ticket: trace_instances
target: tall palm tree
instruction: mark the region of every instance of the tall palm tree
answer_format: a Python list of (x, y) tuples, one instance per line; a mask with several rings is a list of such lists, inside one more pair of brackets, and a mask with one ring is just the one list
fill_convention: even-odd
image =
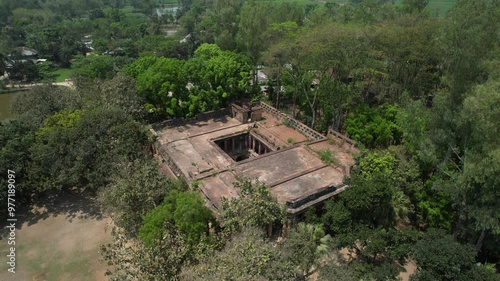
[(331, 237), (325, 233), (321, 225), (313, 224), (299, 223), (290, 233), (284, 245), (286, 253), (291, 256), (299, 269), (306, 275), (309, 273), (313, 266), (317, 265), (320, 259), (328, 253), (331, 243)]
[(402, 191), (398, 189), (393, 191), (390, 204), (392, 208), (390, 219), (395, 225), (399, 222), (409, 223), (409, 220), (408, 216), (413, 210), (410, 200), (407, 195), (402, 192)]

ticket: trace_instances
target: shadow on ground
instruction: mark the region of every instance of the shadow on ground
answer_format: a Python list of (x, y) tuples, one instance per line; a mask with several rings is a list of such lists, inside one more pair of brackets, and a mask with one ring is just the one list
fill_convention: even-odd
[[(64, 215), (71, 223), (74, 218), (83, 219), (93, 219), (100, 220), (103, 218), (102, 214), (102, 210), (97, 202), (95, 194), (84, 190), (75, 189), (73, 190), (62, 190), (58, 192), (47, 194), (36, 199), (37, 202), (30, 206), (20, 210), (16, 210), (16, 216), (17, 220), (16, 225), (16, 229), (21, 229), (23, 224), (25, 223), (29, 226), (35, 224), (41, 220), (44, 220), (50, 217), (55, 217), (59, 215)], [(0, 239), (3, 239), (8, 233), (5, 227), (9, 223), (3, 220), (0, 224)]]

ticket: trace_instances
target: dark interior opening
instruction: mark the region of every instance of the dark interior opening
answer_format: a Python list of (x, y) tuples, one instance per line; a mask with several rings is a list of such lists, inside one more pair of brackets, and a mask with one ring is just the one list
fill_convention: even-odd
[(266, 144), (250, 133), (245, 133), (237, 135), (231, 136), (214, 141), (225, 153), (231, 157), (234, 161), (239, 162), (244, 160), (271, 152), (271, 150)]

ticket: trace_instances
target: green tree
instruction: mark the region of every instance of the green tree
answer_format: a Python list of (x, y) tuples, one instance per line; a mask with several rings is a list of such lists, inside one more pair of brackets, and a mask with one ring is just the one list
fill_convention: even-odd
[[(196, 50), (193, 58), (189, 62), (187, 67), (190, 72), (190, 80), (197, 86), (206, 89), (214, 90), (220, 87), (230, 95), (231, 91), (237, 94), (247, 90), (251, 67), (248, 58), (240, 54), (234, 52), (221, 50), (216, 44), (203, 44)], [(197, 69), (196, 65), (199, 65)]]
[(198, 193), (180, 193), (176, 199), (176, 207), (173, 216), (175, 225), (184, 236), (188, 243), (196, 243), (208, 232), (208, 225), (214, 221), (211, 211), (206, 207), (204, 206), (204, 202)]
[(211, 211), (204, 206), (202, 201), (198, 194), (190, 192), (179, 192), (173, 191), (165, 198), (163, 203), (146, 214), (143, 219), (144, 223), (139, 230), (139, 238), (143, 241), (146, 246), (154, 247), (157, 240), (161, 239), (165, 225), (172, 225), (176, 227), (182, 235), (186, 242), (193, 245), (199, 243), (201, 239), (207, 232), (209, 222), (213, 220)]
[(27, 27), (28, 35), (26, 39), (26, 45), (38, 51), (40, 57), (46, 58), (53, 62), (65, 66), (69, 66), (74, 56), (79, 55), (84, 55), (86, 50), (85, 46), (82, 42), (81, 39), (85, 33), (90, 31), (88, 27), (87, 28), (88, 23), (81, 20), (66, 20), (59, 22), (55, 19), (50, 22), (39, 24), (33, 22)]
[(144, 66), (147, 67), (144, 72), (138, 72), (137, 81), (137, 87), (138, 93), (146, 99), (148, 109), (154, 111), (167, 114), (173, 116), (183, 116), (183, 111), (180, 103), (187, 100), (187, 91), (186, 86), (188, 81), (184, 73), (183, 68), (184, 62), (180, 60), (167, 58), (159, 58), (157, 59), (150, 59), (149, 61), (154, 63), (148, 67), (146, 59), (141, 59), (140, 64), (145, 63)]
[(42, 62), (37, 64), (36, 63), (37, 73), (38, 71), (39, 80), (49, 82), (54, 81), (57, 76), (58, 75), (56, 75), (52, 73), (55, 69), (54, 63), (50, 62)]
[(198, 112), (218, 109), (225, 106), (231, 101), (241, 98), (249, 88), (250, 74), (251, 68), (249, 60), (243, 55), (228, 51), (222, 51), (217, 45), (211, 44), (202, 44), (195, 52), (194, 57), (187, 62), (185, 66), (185, 71), (189, 80), (194, 86), (190, 91), (189, 115), (193, 115)]
[[(477, 250), (481, 249), (483, 240), (487, 234), (498, 238), (500, 234), (500, 218), (498, 204), (499, 181), (497, 176), (500, 172), (500, 143), (495, 132), (499, 131), (500, 127), (497, 121), (500, 115), (500, 111), (491, 105), (500, 102), (500, 80), (491, 80), (486, 83), (475, 87), (470, 95), (465, 100), (460, 114), (462, 122), (458, 129), (467, 132), (467, 141), (464, 153), (456, 170), (457, 176), (449, 179), (458, 185), (450, 191), (460, 209), (460, 214), (465, 218), (459, 226), (465, 229), (457, 229), (463, 233), (467, 233), (467, 225), (471, 225), (474, 235), (465, 235), (474, 240)], [(495, 246), (495, 252), (500, 252), (499, 248)]]
[(465, 97), (466, 91), (475, 83), (485, 81), (486, 70), (483, 63), (495, 46), (497, 39), (498, 30), (500, 27), (500, 11), (496, 2), (491, 0), (470, 1), (459, 0), (448, 13), (449, 20), (444, 28), (443, 37), (444, 43), (446, 47), (443, 56), (445, 60), (446, 72), (449, 83), (451, 97), (450, 98), (450, 110), (453, 111), (460, 105)]
[(304, 275), (308, 275), (313, 266), (318, 266), (321, 259), (323, 257), (329, 252), (331, 245), (331, 237), (325, 233), (321, 226), (322, 225), (315, 225), (311, 224), (299, 223), (296, 227), (295, 226), (287, 236), (283, 246), (284, 255), (288, 255), (293, 264), (297, 266)]
[(206, 258), (202, 259), (199, 264), (184, 268), (180, 280), (286, 280), (296, 280), (301, 275), (295, 269), (289, 258), (284, 256), (280, 245), (274, 246), (270, 242), (263, 238), (263, 231), (253, 228), (243, 228), (241, 232), (234, 234), (222, 250), (207, 254)]
[(237, 35), (237, 40), (240, 46), (240, 49), (250, 57), (254, 66), (258, 64), (261, 58), (261, 54), (266, 48), (265, 32), (268, 27), (270, 18), (267, 16), (267, 12), (271, 7), (268, 3), (255, 1), (250, 1), (243, 4), (239, 18), (239, 27)]
[(33, 184), (33, 190), (59, 190), (70, 187), (85, 186), (91, 190), (95, 190), (109, 183), (115, 160), (123, 157), (129, 161), (136, 159), (144, 155), (143, 147), (147, 146), (148, 139), (145, 130), (141, 124), (116, 108), (110, 109), (95, 108), (97, 109), (82, 111), (79, 120), (71, 118), (71, 110), (57, 116), (61, 119), (69, 118), (75, 122), (60, 121), (66, 126), (50, 126), (50, 122), (40, 129), (37, 138), (31, 149), (32, 159), (30, 167), (30, 176), (39, 181)]
[[(206, 9), (203, 7), (202, 3), (196, 1), (189, 10), (181, 10), (176, 16), (179, 20), (180, 25), (182, 26), (184, 30), (187, 35), (185, 38), (186, 40), (185, 44), (189, 45), (190, 55), (195, 50), (197, 45), (200, 44), (200, 38), (203, 32), (198, 27), (202, 20), (202, 16)], [(179, 18), (180, 14), (182, 16)], [(192, 0), (185, 0), (190, 1)]]
[(68, 110), (63, 110), (52, 115), (47, 116), (45, 120), (44, 125), (37, 133), (37, 137), (42, 137), (47, 134), (54, 130), (61, 128), (62, 129), (66, 129), (74, 127), (80, 120), (82, 114), (81, 110), (76, 110), (72, 111)]
[(4, 54), (0, 52), (0, 73), (4, 74), (7, 69), (7, 58)]
[(101, 55), (103, 56), (92, 55), (85, 57), (81, 56), (77, 56), (72, 66), (72, 69), (75, 74), (90, 78), (108, 79), (113, 77), (116, 72), (112, 56)]
[(434, 229), (430, 229), (425, 234), (423, 238), (414, 247), (413, 256), (418, 266), (418, 270), (416, 274), (411, 277), (411, 280), (419, 281), (436, 280), (473, 280), (468, 278), (472, 276), (481, 277), (481, 279), (473, 279), (486, 281), (493, 280), (498, 280), (498, 274), (488, 272), (483, 266), (476, 265), (474, 257), (475, 253), (474, 248), (470, 245), (463, 245), (454, 240), (453, 237), (440, 230)]
[(183, 264), (186, 262), (189, 248), (178, 231), (172, 226), (170, 227), (165, 227), (160, 239), (156, 243), (155, 247), (147, 247), (136, 241), (130, 241), (127, 235), (118, 229), (113, 230), (114, 241), (113, 242), (101, 247), (101, 254), (108, 264), (113, 265), (113, 270), (106, 273), (112, 281), (125, 280), (155, 280), (164, 281), (177, 280)]
[[(348, 233), (358, 225), (366, 225), (372, 228), (382, 227), (387, 229), (399, 224), (417, 220), (415, 216), (415, 211), (419, 203), (420, 195), (424, 189), (417, 164), (409, 159), (402, 147), (391, 147), (385, 151), (364, 152), (358, 158), (358, 167), (353, 170), (352, 177), (349, 183), (349, 188), (340, 195), (338, 199), (325, 204), (326, 213), (322, 218), (325, 225), (332, 234)], [(371, 210), (371, 206), (378, 206)]]
[(31, 146), (35, 139), (33, 128), (24, 122), (13, 120), (5, 123), (0, 122), (0, 167), (2, 167), (0, 182), (1, 186), (0, 193), (0, 199), (2, 203), (2, 210), (0, 210), (0, 218), (6, 218), (8, 208), (7, 203), (9, 179), (7, 175), (7, 170), (11, 170), (15, 172), (16, 190), (15, 202), (11, 201), (18, 209), (28, 205), (31, 193), (31, 191), (26, 187), (29, 162), (31, 158), (29, 151)]
[(437, 20), (413, 16), (403, 16), (391, 22), (375, 26), (369, 39), (372, 43), (370, 50), (378, 54), (370, 64), (370, 70), (365, 72), (369, 79), (365, 80), (363, 92), (367, 95), (366, 100), (370, 103), (381, 103), (386, 102), (404, 104), (409, 96), (414, 99), (429, 99), (440, 85), (443, 72), (441, 65), (443, 60), (441, 50), (442, 46), (439, 40), (441, 35), (439, 29), (443, 22)]
[(154, 56), (145, 56), (141, 57), (136, 60), (131, 64), (122, 69), (123, 72), (128, 75), (136, 79), (137, 79), (140, 74), (144, 72), (159, 60), (159, 58)]
[(245, 179), (235, 184), (235, 188), (239, 188), (239, 198), (233, 198), (229, 200), (222, 198), (222, 207), (223, 211), (220, 220), (223, 225), (225, 230), (229, 233), (237, 232), (244, 227), (259, 227), (264, 230), (268, 230), (268, 235), (271, 236), (273, 226), (280, 226), (285, 222), (286, 216), (286, 211), (285, 206), (279, 205), (272, 196), (269, 190), (263, 183), (257, 182), (253, 182), (249, 179)]
[(214, 2), (213, 7), (207, 11), (207, 13), (203, 18), (200, 24), (200, 28), (204, 29), (204, 32), (209, 33), (209, 39), (207, 43), (215, 43), (223, 50), (235, 51), (237, 48), (237, 43), (236, 36), (239, 28), (238, 23), (238, 18), (241, 9), (242, 3), (234, 0), (218, 0)]
[(349, 117), (346, 122), (347, 127), (346, 131), (349, 136), (355, 140), (360, 142), (369, 147), (386, 147), (392, 144), (398, 144), (401, 140), (401, 134), (399, 126), (396, 121), (396, 116), (398, 112), (398, 107), (391, 105), (387, 105), (375, 109), (364, 106), (357, 109), (353, 116)]
[[(168, 57), (180, 59), (187, 59), (190, 55), (188, 50), (185, 44), (179, 42), (180, 38), (176, 36), (169, 37), (165, 38), (165, 36), (161, 35), (146, 35), (137, 42), (138, 47), (138, 51), (141, 57), (151, 54), (158, 56)], [(137, 75), (133, 76), (137, 78)]]
[(318, 280), (323, 281), (337, 280), (350, 281), (357, 281), (360, 279), (356, 278), (354, 270), (350, 267), (345, 265), (337, 265), (333, 263), (330, 263), (320, 268), (319, 273)]
[(421, 13), (427, 6), (429, 2), (429, 0), (403, 0), (402, 4), (403, 6), (402, 8), (404, 12), (411, 14), (416, 13)]
[(325, 120), (320, 129), (325, 130), (332, 124), (338, 129), (342, 127), (341, 121), (352, 94), (352, 88), (349, 84), (351, 74), (355, 74), (357, 70), (365, 59), (366, 47), (367, 42), (361, 39), (362, 30), (358, 28), (345, 27), (337, 24), (332, 24), (312, 29), (308, 32), (299, 33), (298, 39), (285, 39), (280, 48), (272, 49), (270, 55), (282, 57), (288, 66), (283, 73), (283, 84), (292, 94), (292, 100), (302, 106), (301, 110), (308, 116), (310, 120), (304, 120), (313, 127), (317, 125), (320, 118), (324, 116)]
[(388, 219), (392, 211), (391, 201), (393, 191), (389, 188), (390, 184), (388, 176), (378, 175), (375, 178), (369, 179), (362, 177), (354, 177), (349, 189), (342, 193), (341, 197), (345, 205), (349, 209), (354, 220), (360, 223), (373, 226), (375, 227), (388, 225), (389, 223)]
[(172, 116), (193, 116), (197, 113), (212, 110), (217, 110), (226, 105), (231, 101), (242, 96), (247, 91), (250, 78), (250, 63), (245, 56), (229, 51), (223, 51), (215, 44), (203, 44), (196, 50), (194, 57), (186, 62), (182, 60), (151, 57), (143, 57), (124, 69), (125, 73), (137, 78), (137, 88), (139, 93), (146, 98), (148, 110), (155, 112), (163, 112)]
[(356, 0), (351, 2), (355, 3), (350, 11), (348, 10), (344, 12), (351, 12), (352, 21), (365, 24), (375, 24), (375, 23), (387, 21), (395, 17), (394, 5), (388, 1), (364, 0), (360, 1)]
[[(125, 75), (118, 73), (115, 77), (110, 80), (98, 81), (92, 80), (83, 87), (79, 87), (77, 91), (82, 100), (82, 106), (83, 110), (96, 108), (113, 109), (118, 109), (127, 116), (128, 116), (137, 121), (141, 121), (147, 118), (147, 113), (144, 107), (145, 102), (143, 98), (139, 96), (135, 87), (136, 81)], [(79, 82), (75, 81), (78, 86)]]
[(177, 188), (175, 183), (158, 174), (157, 164), (151, 160), (137, 160), (131, 163), (124, 162), (116, 165), (115, 171), (112, 175), (111, 181), (109, 185), (99, 191), (99, 201), (105, 210), (112, 215), (116, 225), (124, 229), (127, 235), (136, 235), (143, 221), (142, 217), (149, 211), (160, 205), (163, 198), (170, 190)]
[(53, 114), (64, 109), (71, 110), (80, 108), (81, 104), (81, 97), (74, 91), (66, 87), (58, 87), (50, 85), (32, 87), (29, 91), (17, 94), (13, 101), (12, 106), (12, 112), (16, 117), (17, 119), (30, 124), (36, 129), (43, 125), (43, 123), (47, 115)]
[(139, 229), (139, 233), (138, 238), (143, 242), (145, 246), (150, 247), (154, 247), (156, 242), (161, 239), (164, 232), (164, 228), (173, 222), (173, 215), (175, 208), (175, 197), (173, 202), (172, 202), (166, 198), (164, 202), (160, 205), (149, 211), (143, 216), (142, 220), (142, 224)]
[(401, 130), (403, 144), (418, 163), (423, 172), (426, 173), (433, 169), (438, 161), (436, 152), (437, 148), (430, 135), (428, 126), (431, 124), (432, 113), (424, 105), (421, 101), (415, 101), (407, 104), (405, 108), (399, 111), (397, 115), (397, 122)]
[(11, 67), (7, 68), (7, 73), (11, 81), (15, 81), (19, 83), (24, 82), (30, 83), (36, 80), (39, 76), (38, 70), (35, 64), (29, 60), (15, 59), (11, 61)]

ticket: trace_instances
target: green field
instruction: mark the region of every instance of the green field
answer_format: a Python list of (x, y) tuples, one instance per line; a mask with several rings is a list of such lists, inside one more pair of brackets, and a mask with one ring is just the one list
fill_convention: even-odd
[(55, 78), (55, 82), (63, 82), (70, 77), (72, 70), (68, 68), (61, 68), (51, 73), (54, 77)]
[[(287, 2), (292, 3), (296, 3), (304, 6), (310, 4), (319, 4), (321, 5), (325, 3), (325, 2), (320, 1), (308, 0), (270, 0), (266, 2), (279, 3), (283, 3)], [(344, 2), (342, 1), (333, 1), (336, 2)]]
[(179, 1), (177, 0), (157, 0), (156, 3), (159, 4), (177, 4), (175, 5), (179, 4)]
[(437, 12), (440, 16), (442, 16), (446, 15), (446, 12), (451, 9), (456, 2), (456, 0), (430, 0), (427, 8), (428, 8), (433, 15)]
[[(427, 7), (428, 11), (433, 15), (437, 15), (442, 16), (446, 15), (447, 11), (453, 7), (453, 5), (458, 1), (456, 0), (429, 0), (429, 3)], [(397, 5), (402, 3), (402, 0), (396, 0), (396, 2), (395, 2)]]
[[(457, 0), (429, 0), (429, 3), (426, 9), (433, 15), (443, 16), (446, 15), (447, 11), (453, 7)], [(350, 0), (328, 0), (324, 1), (320, 0), (266, 0), (269, 2), (279, 3), (286, 2), (292, 2), (297, 3), (302, 5), (313, 4), (323, 4), (327, 2), (335, 2), (341, 4), (345, 4), (351, 2)], [(396, 0), (394, 4), (399, 5), (404, 1), (402, 0)], [(170, 0), (165, 0), (168, 1)]]
[(132, 26), (136, 25), (140, 25), (140, 24), (145, 22), (147, 18), (146, 17), (143, 13), (126, 13), (125, 16), (125, 20), (127, 23), (128, 24)]

